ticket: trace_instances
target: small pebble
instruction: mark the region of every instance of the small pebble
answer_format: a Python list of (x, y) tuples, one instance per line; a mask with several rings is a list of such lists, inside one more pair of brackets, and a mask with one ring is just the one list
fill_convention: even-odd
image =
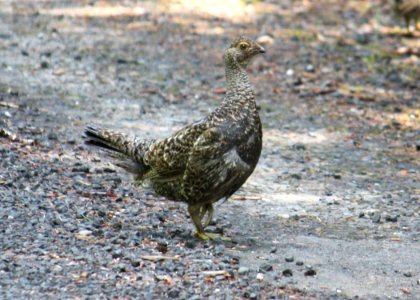
[(306, 276), (314, 276), (316, 275), (316, 271), (312, 269), (309, 269), (305, 271), (304, 274)]
[(134, 267), (139, 267), (141, 263), (140, 260), (136, 260), (135, 259), (131, 260), (131, 265)]
[(72, 172), (88, 173), (90, 173), (90, 168), (87, 166), (78, 166), (73, 168), (72, 167)]
[(381, 218), (381, 214), (379, 212), (375, 212), (371, 217), (372, 222), (375, 223), (380, 223)]
[(238, 275), (244, 275), (248, 273), (249, 272), (249, 268), (245, 267), (240, 267), (238, 270)]
[(308, 72), (314, 72), (315, 70), (314, 66), (311, 64), (310, 64), (306, 66), (305, 70)]
[(302, 261), (296, 261), (296, 265), (299, 266), (303, 266), (304, 264), (304, 262)]
[(306, 146), (304, 144), (300, 143), (297, 143), (295, 144), (291, 147), (295, 150), (306, 150)]
[(180, 293), (180, 290), (176, 288), (171, 289), (168, 293), (168, 297), (171, 298), (178, 298)]
[(286, 258), (285, 256), (285, 261), (288, 262), (293, 262), (294, 261), (294, 257), (292, 256), (287, 256)]
[(117, 265), (117, 268), (119, 272), (126, 272), (126, 265), (121, 263)]
[(113, 251), (112, 256), (114, 259), (117, 258), (119, 258), (123, 256), (122, 250), (121, 249), (117, 249)]
[(48, 62), (44, 61), (42, 61), (40, 65), (41, 67), (41, 68), (45, 69), (49, 67), (49, 66)]
[(291, 269), (286, 269), (284, 270), (283, 270), (282, 274), (284, 275), (282, 276), (288, 277), (292, 277), (293, 275), (293, 273)]
[(185, 242), (185, 247), (189, 249), (193, 249), (197, 246), (197, 242), (193, 240), (189, 240)]
[(50, 132), (47, 137), (48, 137), (49, 140), (58, 140), (58, 135), (54, 132)]
[(87, 230), (81, 230), (77, 233), (80, 235), (90, 235), (92, 232), (93, 231)]
[(273, 37), (272, 37), (268, 35), (262, 35), (257, 38), (257, 42), (259, 43), (266, 44), (273, 44), (274, 42), (274, 41)]
[(398, 216), (394, 215), (386, 215), (385, 220), (385, 221), (390, 222), (397, 222), (398, 220)]
[(301, 78), (300, 77), (296, 78), (296, 79), (293, 83), (293, 85), (298, 86), (302, 84), (303, 82)]
[(168, 243), (165, 241), (161, 241), (159, 242), (158, 243), (156, 249), (160, 252), (164, 254), (165, 253), (168, 251)]
[(293, 76), (294, 74), (294, 70), (293, 69), (289, 69), (286, 71), (286, 75), (289, 76)]
[(268, 272), (273, 270), (273, 266), (271, 264), (266, 263), (262, 264), (259, 268), (259, 271), (262, 272)]

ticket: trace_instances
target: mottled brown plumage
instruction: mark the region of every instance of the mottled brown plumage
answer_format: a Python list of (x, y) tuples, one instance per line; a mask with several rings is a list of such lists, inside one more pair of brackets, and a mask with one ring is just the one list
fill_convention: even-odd
[(262, 132), (260, 119), (257, 110), (253, 92), (245, 68), (255, 55), (266, 52), (260, 45), (248, 38), (240, 37), (234, 41), (226, 51), (224, 57), (225, 68), (227, 83), (227, 94), (221, 105), (210, 114), (201, 120), (185, 127), (166, 139), (152, 140), (144, 140), (107, 130), (91, 126), (87, 127), (85, 133), (86, 143), (104, 148), (116, 159), (115, 164), (135, 174), (136, 181), (147, 181), (157, 194), (162, 195), (171, 200), (186, 202), (192, 219), (197, 229), (197, 235), (201, 238), (209, 238), (210, 234), (205, 234), (203, 229), (211, 221), (213, 213), (213, 203), (222, 199), (226, 199), (242, 186), (253, 171), (259, 159), (262, 145)]
[(404, 19), (406, 24), (407, 31), (409, 31), (410, 24), (411, 20), (414, 20), (414, 23), (415, 29), (420, 18), (420, 0), (395, 0), (394, 3), (394, 10), (396, 14)]

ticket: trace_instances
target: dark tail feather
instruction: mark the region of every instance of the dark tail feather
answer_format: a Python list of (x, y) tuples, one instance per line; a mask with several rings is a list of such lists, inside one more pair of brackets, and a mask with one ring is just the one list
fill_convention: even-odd
[(93, 125), (88, 125), (85, 129), (83, 137), (85, 142), (85, 144), (98, 147), (105, 151), (111, 158), (115, 160), (114, 164), (124, 169), (129, 172), (141, 177), (148, 169), (144, 164), (141, 157), (133, 157), (129, 148), (127, 147), (130, 142), (129, 138), (125, 134), (115, 133), (102, 129)]
[(90, 125), (85, 128), (83, 139), (84, 137), (85, 144), (93, 146), (96, 146), (108, 150), (120, 153), (124, 153), (114, 145), (100, 134), (101, 130), (101, 129), (95, 126), (91, 125)]

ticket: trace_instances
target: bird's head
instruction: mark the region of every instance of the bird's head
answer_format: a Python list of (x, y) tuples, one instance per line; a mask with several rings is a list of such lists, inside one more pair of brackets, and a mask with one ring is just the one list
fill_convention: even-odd
[(255, 56), (262, 53), (265, 53), (265, 49), (260, 45), (253, 40), (249, 38), (241, 36), (233, 41), (229, 48), (226, 50), (225, 57), (229, 62), (233, 61), (237, 63), (244, 68), (248, 65)]

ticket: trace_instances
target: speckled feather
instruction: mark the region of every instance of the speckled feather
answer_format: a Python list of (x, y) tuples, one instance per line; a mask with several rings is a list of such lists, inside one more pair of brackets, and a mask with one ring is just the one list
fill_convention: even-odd
[[(116, 164), (134, 173), (137, 181), (148, 181), (157, 193), (173, 200), (186, 202), (191, 205), (212, 203), (233, 194), (246, 180), (254, 170), (260, 156), (262, 144), (262, 130), (253, 92), (245, 68), (254, 56), (265, 51), (262, 47), (250, 39), (239, 37), (226, 51), (224, 57), (227, 86), (227, 94), (221, 105), (210, 114), (199, 121), (187, 126), (165, 139), (146, 141), (119, 133), (94, 127), (87, 127), (85, 133), (87, 143), (107, 149), (113, 157), (118, 159)], [(201, 226), (196, 224), (199, 231)]]

